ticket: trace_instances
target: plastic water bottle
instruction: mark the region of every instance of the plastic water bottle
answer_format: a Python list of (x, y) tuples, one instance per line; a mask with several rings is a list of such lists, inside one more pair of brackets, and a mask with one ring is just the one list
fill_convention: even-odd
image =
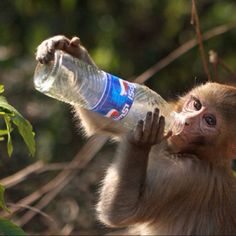
[(34, 79), (35, 88), (39, 91), (51, 97), (72, 105), (78, 105), (89, 110), (96, 112), (106, 117), (122, 122), (123, 125), (131, 129), (137, 124), (138, 120), (145, 119), (146, 113), (149, 111), (153, 111), (156, 107), (159, 108), (160, 112), (166, 119), (166, 130), (170, 129), (176, 134), (181, 131), (183, 123), (177, 113), (171, 111), (169, 105), (161, 96), (145, 86), (138, 84), (129, 82), (105, 72), (78, 59), (64, 52), (57, 50), (54, 57), (54, 61), (50, 62), (47, 64), (38, 64), (35, 70)]

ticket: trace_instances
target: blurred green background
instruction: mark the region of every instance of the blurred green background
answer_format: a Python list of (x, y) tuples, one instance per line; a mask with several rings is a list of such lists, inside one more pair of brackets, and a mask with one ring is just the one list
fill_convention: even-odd
[[(62, 34), (71, 37), (77, 34), (100, 68), (130, 81), (178, 47), (196, 36), (194, 28), (190, 23), (191, 17), (191, 0), (185, 0), (51, 0), (0, 0), (0, 83), (5, 86), (5, 95), (10, 103), (22, 113), (32, 124), (36, 134), (37, 150), (35, 158), (29, 157), (21, 139), (17, 134), (13, 134), (14, 154), (9, 160), (4, 143), (0, 143), (0, 177), (3, 178), (12, 174), (40, 159), (46, 163), (61, 162), (69, 162), (81, 147), (85, 144), (86, 140), (77, 129), (77, 123), (73, 117), (69, 106), (41, 94), (33, 88), (33, 75), (36, 64), (34, 54), (37, 46), (45, 39), (58, 34)], [(43, 215), (38, 215), (24, 225), (25, 232), (40, 233), (66, 232), (61, 230), (68, 225), (72, 227), (71, 233), (90, 233), (106, 232), (105, 228), (96, 221), (94, 207), (97, 197), (97, 189), (107, 164), (111, 161), (116, 145), (108, 142), (89, 165), (78, 174), (43, 210), (47, 214), (58, 224), (53, 229), (51, 224)], [(148, 80), (145, 84), (166, 98), (174, 98), (200, 82), (205, 81), (206, 77), (203, 71), (198, 48), (195, 47), (164, 68)], [(198, 0), (197, 4), (201, 25), (202, 33), (219, 25), (236, 22), (236, 0)], [(211, 50), (215, 50), (230, 69), (236, 72), (236, 28), (203, 43), (207, 53)], [(6, 190), (6, 201), (14, 203), (36, 190), (53, 178), (57, 172), (53, 170), (39, 174), (30, 175), (27, 180)], [(219, 73), (220, 81), (225, 82), (232, 80), (232, 75), (220, 69)], [(15, 220), (19, 220), (22, 214), (14, 215)], [(71, 209), (77, 210), (71, 213)]]

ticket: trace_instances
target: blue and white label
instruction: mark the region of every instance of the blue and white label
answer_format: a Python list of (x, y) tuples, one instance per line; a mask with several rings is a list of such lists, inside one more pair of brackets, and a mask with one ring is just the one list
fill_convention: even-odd
[(97, 112), (102, 115), (113, 119), (114, 120), (120, 120), (125, 117), (128, 113), (132, 105), (134, 100), (135, 90), (135, 85), (132, 83), (130, 83), (119, 78), (113, 75), (106, 73), (107, 77), (107, 81), (104, 92), (100, 100), (99, 101), (91, 110)]

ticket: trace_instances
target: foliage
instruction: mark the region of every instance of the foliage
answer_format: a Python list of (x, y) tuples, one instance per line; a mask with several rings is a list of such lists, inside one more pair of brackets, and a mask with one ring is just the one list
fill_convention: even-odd
[(5, 202), (4, 195), (5, 190), (3, 186), (0, 185), (0, 209), (2, 209), (6, 211), (9, 211), (7, 207)]
[[(13, 235), (11, 236), (20, 235), (25, 235), (24, 231), (19, 227), (11, 222), (10, 220), (0, 217), (0, 235), (10, 235), (8, 236)], [(9, 212), (8, 208), (6, 206), (4, 198), (4, 191), (5, 191), (4, 187), (0, 185), (0, 208), (2, 208), (4, 210)]]
[[(13, 131), (13, 127), (12, 124), (13, 124), (18, 128), (18, 132), (19, 132), (28, 148), (29, 152), (33, 157), (35, 153), (35, 147), (34, 132), (32, 131), (32, 127), (30, 123), (25, 119), (22, 116), (15, 108), (8, 103), (5, 97), (1, 96), (0, 97), (0, 116), (2, 116), (5, 122), (6, 128), (4, 129), (0, 129), (0, 141), (3, 141), (5, 136), (7, 136), (7, 145), (8, 155), (11, 156), (13, 151), (13, 148), (11, 136), (11, 132)], [(2, 85), (0, 85), (0, 92), (1, 94), (4, 90), (4, 89)]]
[(10, 236), (16, 236), (20, 235), (24, 236), (26, 235), (24, 231), (20, 228), (14, 224), (10, 221), (6, 219), (2, 218), (0, 218), (0, 233), (1, 235)]
[[(6, 129), (0, 129), (0, 141), (3, 141), (5, 136), (7, 136), (7, 145), (8, 155), (11, 156), (13, 151), (13, 146), (11, 137), (11, 133), (13, 129), (12, 123), (18, 128), (18, 131), (22, 137), (28, 148), (31, 155), (35, 155), (35, 144), (34, 135), (31, 124), (26, 120), (22, 116), (15, 108), (8, 103), (5, 97), (0, 96), (0, 115), (5, 122)], [(24, 231), (20, 228), (8, 220), (0, 217), (0, 231), (1, 235), (25, 235)], [(0, 206), (3, 210), (8, 211), (5, 203), (4, 196), (4, 187), (0, 185)], [(0, 85), (0, 94), (4, 93), (4, 89), (3, 85)]]

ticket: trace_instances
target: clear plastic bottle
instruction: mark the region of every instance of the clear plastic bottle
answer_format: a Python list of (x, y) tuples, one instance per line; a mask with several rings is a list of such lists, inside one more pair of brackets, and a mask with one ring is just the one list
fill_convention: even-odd
[(180, 118), (177, 113), (171, 111), (169, 105), (161, 96), (145, 86), (138, 84), (128, 82), (85, 63), (82, 61), (64, 52), (57, 50), (54, 57), (54, 61), (47, 64), (38, 64), (35, 70), (34, 79), (35, 88), (39, 91), (49, 96), (72, 105), (78, 105), (92, 111), (97, 112), (104, 116), (112, 118), (123, 123), (123, 125), (131, 129), (140, 119), (144, 119), (148, 111), (152, 111), (157, 107), (159, 108), (160, 112), (166, 119), (166, 130), (172, 129), (174, 133), (180, 132), (182, 128), (182, 123)]

